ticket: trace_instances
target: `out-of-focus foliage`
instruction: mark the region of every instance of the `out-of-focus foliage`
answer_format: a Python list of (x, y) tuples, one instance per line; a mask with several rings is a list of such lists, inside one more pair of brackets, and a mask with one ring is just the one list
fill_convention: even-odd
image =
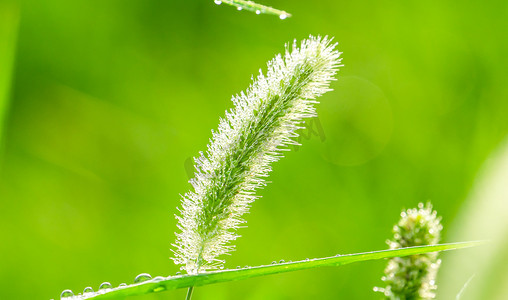
[(466, 201), (459, 215), (450, 230), (454, 239), (481, 237), (490, 240), (490, 246), (471, 250), (469, 254), (461, 253), (451, 257), (441, 275), (443, 287), (440, 292), (442, 299), (449, 299), (461, 289), (469, 279), (469, 282), (465, 288), (461, 300), (484, 299), (502, 300), (508, 298), (508, 188), (507, 184), (508, 174), (508, 139), (487, 163), (478, 179), (470, 198)]
[[(181, 194), (188, 190), (189, 159), (203, 149), (224, 110), (231, 107), (230, 96), (247, 87), (250, 77), (287, 42), (314, 34), (334, 36), (344, 54), (344, 69), (318, 108), (319, 119), (312, 122), (300, 146), (275, 165), (269, 184), (247, 217), (249, 227), (241, 230), (236, 252), (228, 259), (227, 267), (264, 264), (277, 259), (293, 260), (383, 248), (401, 208), (414, 207), (418, 202), (430, 200), (443, 219), (443, 242), (458, 241), (446, 231), (454, 223), (480, 169), (508, 133), (508, 56), (508, 3), (504, 1), (360, 1), (262, 1), (267, 5), (284, 8), (294, 16), (285, 20), (215, 5), (212, 1), (26, 0), (19, 2), (19, 22), (16, 51), (6, 65), (13, 65), (10, 89), (10, 104), (5, 120), (0, 186), (0, 299), (53, 299), (66, 287), (78, 291), (88, 284), (96, 289), (103, 280), (116, 285), (143, 272), (160, 275), (173, 274), (179, 270), (169, 259), (176, 223), (174, 216)], [(192, 299), (379, 299), (371, 287), (379, 284), (384, 262), (293, 273), (197, 288)], [(163, 299), (166, 295), (145, 295), (139, 299)], [(174, 291), (174, 299), (184, 298), (185, 291)], [(454, 253), (443, 254), (443, 268)], [(0, 73), (8, 70), (2, 62)]]

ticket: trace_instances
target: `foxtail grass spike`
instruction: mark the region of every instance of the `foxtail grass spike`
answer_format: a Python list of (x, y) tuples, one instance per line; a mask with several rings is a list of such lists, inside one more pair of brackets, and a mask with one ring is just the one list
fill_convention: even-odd
[[(386, 288), (374, 288), (374, 291), (378, 291), (384, 293), (384, 299), (389, 300), (401, 300), (405, 299), (424, 300), (428, 300), (435, 299), (435, 291), (437, 287), (435, 281), (438, 269), (441, 262), (437, 257), (438, 254), (436, 252), (403, 257), (395, 257), (390, 259), (385, 270), (385, 276), (381, 279), (386, 283)], [(417, 246), (434, 245), (438, 243), (440, 239), (440, 233), (442, 229), (441, 221), (441, 217), (437, 217), (437, 212), (432, 210), (432, 206), (429, 202), (424, 206), (421, 202), (417, 208), (405, 210), (401, 214), (401, 220), (393, 227), (394, 239), (386, 241), (391, 249), (396, 249)]]
[(193, 274), (223, 266), (224, 262), (220, 257), (235, 249), (231, 242), (238, 237), (236, 230), (245, 222), (242, 217), (249, 209), (250, 204), (258, 198), (255, 194), (256, 190), (266, 184), (264, 180), (271, 170), (271, 164), (280, 158), (289, 145), (297, 144), (294, 140), (297, 135), (296, 131), (302, 127), (303, 119), (315, 116), (315, 99), (330, 90), (329, 83), (333, 80), (341, 61), (340, 54), (328, 38), (311, 37), (298, 46), (295, 41), (292, 47), (286, 46), (285, 56), (278, 55), (269, 63), (266, 75), (261, 72), (248, 89), (232, 99), (234, 106), (220, 122), (218, 130), (214, 132), (206, 153), (201, 153), (195, 160), (195, 177), (190, 180), (193, 189), (182, 197), (180, 213), (177, 217), (179, 232), (176, 240), (173, 259), (176, 264), (182, 265), (181, 269)]
[(277, 9), (267, 6), (256, 3), (252, 1), (238, 0), (214, 0), (215, 3), (219, 5), (223, 3), (228, 5), (235, 6), (239, 10), (245, 10), (254, 12), (259, 15), (260, 14), (269, 14), (278, 16), (281, 19), (285, 19), (292, 16), (285, 11)]

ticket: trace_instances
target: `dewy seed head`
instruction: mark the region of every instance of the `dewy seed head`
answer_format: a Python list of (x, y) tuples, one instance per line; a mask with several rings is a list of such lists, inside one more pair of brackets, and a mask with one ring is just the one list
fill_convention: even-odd
[(244, 221), (242, 215), (248, 211), (250, 204), (259, 197), (254, 192), (265, 183), (264, 179), (271, 170), (271, 163), (278, 160), (289, 145), (295, 144), (296, 131), (301, 127), (303, 119), (315, 116), (315, 99), (330, 90), (329, 85), (341, 63), (340, 53), (335, 48), (330, 39), (310, 36), (298, 46), (295, 41), (292, 47), (286, 47), (285, 56), (278, 55), (268, 63), (266, 75), (261, 72), (248, 89), (233, 98), (234, 108), (226, 112), (226, 116), (220, 120), (219, 128), (214, 132), (206, 153), (201, 153), (195, 160), (195, 177), (191, 179), (192, 189), (182, 197), (180, 213), (177, 217), (179, 230), (176, 241), (173, 260), (189, 273), (193, 274), (222, 266), (224, 261), (217, 258), (235, 249), (231, 242), (237, 238), (236, 230)]

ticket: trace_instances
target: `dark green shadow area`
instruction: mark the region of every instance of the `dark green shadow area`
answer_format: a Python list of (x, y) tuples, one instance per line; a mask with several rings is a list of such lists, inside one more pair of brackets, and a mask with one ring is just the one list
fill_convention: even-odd
[(12, 84), (13, 73), (13, 69), (15, 58), (15, 51), (18, 32), (19, 14), (19, 7), (14, 3), (6, 2), (0, 2), (0, 152), (2, 148), (2, 139), (4, 131), (5, 120), (9, 106), (10, 92)]

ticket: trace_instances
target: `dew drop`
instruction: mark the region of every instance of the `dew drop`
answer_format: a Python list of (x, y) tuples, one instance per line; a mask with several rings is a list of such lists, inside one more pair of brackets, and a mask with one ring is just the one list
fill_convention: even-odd
[(176, 272), (175, 276), (176, 275), (181, 275), (183, 273), (179, 272)]
[(121, 285), (120, 283), (118, 287), (124, 287), (128, 285), (125, 283), (121, 283)]
[(247, 265), (243, 267), (245, 268), (243, 269), (249, 269), (251, 267)]
[(222, 270), (224, 269), (224, 266), (220, 266), (219, 269)]
[(281, 263), (281, 264), (286, 262), (284, 261), (286, 260), (280, 260), (279, 263)]
[(288, 16), (284, 13), (282, 14), (278, 17), (282, 20), (286, 19), (287, 17)]
[(223, 3), (222, 2), (221, 0), (214, 0), (215, 4), (219, 5)]
[(94, 291), (92, 287), (86, 287), (83, 291), (84, 296), (86, 294), (93, 293)]
[(61, 299), (70, 297), (74, 296), (73, 292), (70, 290), (66, 290), (62, 291), (62, 292), (60, 296)]
[(339, 257), (343, 255), (340, 254), (336, 254), (335, 257)]
[(240, 11), (242, 10), (242, 7), (237, 7), (237, 10)]
[(157, 276), (152, 279), (154, 281), (161, 281), (166, 279), (162, 276)]
[(261, 12), (260, 10), (256, 10), (256, 12), (254, 12), (258, 15), (262, 13)]
[(108, 282), (103, 282), (99, 287), (99, 291), (109, 289), (113, 288), (112, 287), (112, 285)]
[(310, 259), (308, 258), (306, 258), (305, 261), (310, 261)]
[(151, 275), (146, 273), (140, 273), (142, 274), (137, 275), (135, 279), (134, 278), (134, 283), (139, 283), (152, 279)]
[(271, 265), (272, 264), (277, 264), (277, 261), (272, 261)]

